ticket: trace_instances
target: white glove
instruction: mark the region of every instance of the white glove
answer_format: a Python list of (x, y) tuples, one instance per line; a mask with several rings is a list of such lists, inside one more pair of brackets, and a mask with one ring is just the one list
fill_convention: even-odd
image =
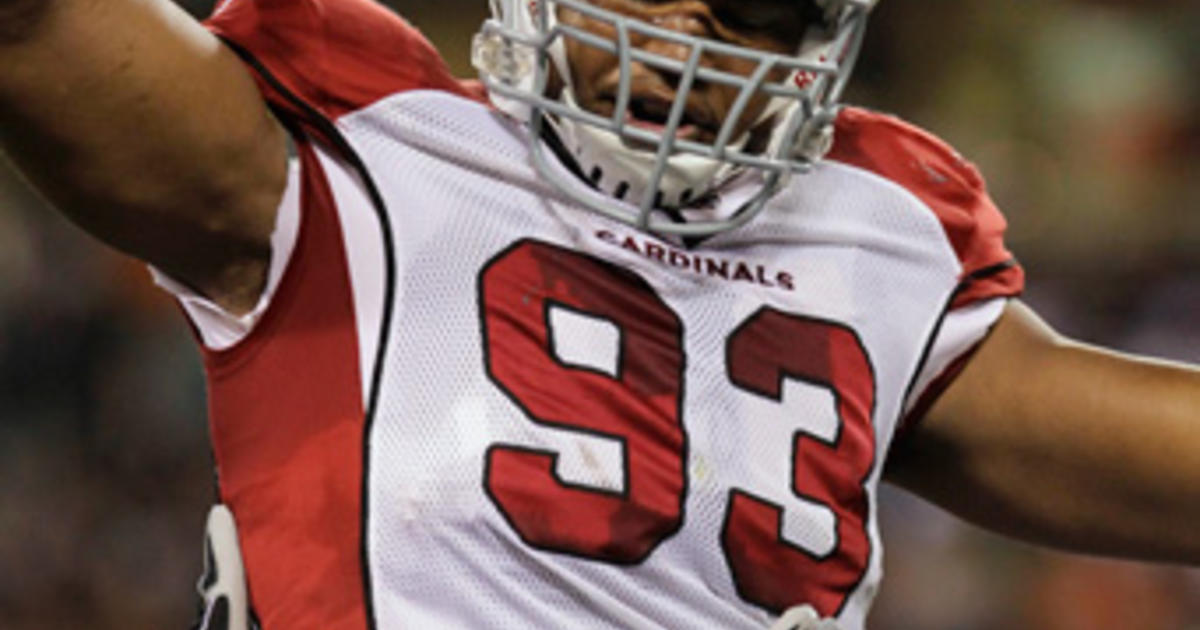
[(236, 528), (232, 513), (226, 506), (218, 504), (213, 506), (208, 515), (205, 540), (204, 574), (197, 583), (202, 608), (196, 630), (252, 630), (244, 570)]
[(839, 630), (836, 620), (832, 618), (821, 618), (814, 608), (810, 605), (805, 604), (787, 609), (767, 630)]

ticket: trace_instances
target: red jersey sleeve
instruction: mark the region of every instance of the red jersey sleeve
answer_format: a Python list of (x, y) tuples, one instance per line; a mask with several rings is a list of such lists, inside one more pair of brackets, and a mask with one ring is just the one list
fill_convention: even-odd
[(951, 307), (955, 308), (989, 298), (1018, 295), (1024, 288), (1024, 273), (1004, 244), (1005, 220), (988, 195), (984, 181), (976, 168), (943, 142), (930, 134), (893, 117), (857, 108), (845, 108), (837, 120), (834, 147), (827, 158), (872, 172), (904, 188), (916, 197), (936, 215), (961, 265), (960, 284)]
[(304, 121), (315, 114), (331, 120), (393, 94), (409, 90), (428, 89), (448, 91), (471, 99), (478, 96), (453, 77), (438, 52), (417, 29), (382, 5), (370, 0), (223, 0), (204, 24), (234, 49), (252, 68), (266, 99), (275, 108)]

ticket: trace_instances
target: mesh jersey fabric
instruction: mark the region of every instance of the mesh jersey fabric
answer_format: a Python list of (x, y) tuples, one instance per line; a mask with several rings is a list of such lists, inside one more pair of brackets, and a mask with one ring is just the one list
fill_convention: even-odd
[[(808, 602), (850, 628), (861, 628), (883, 571), (875, 505), (881, 465), (919, 380), (951, 347), (976, 341), (997, 316), (996, 299), (1019, 292), (1022, 278), (1000, 240), (1004, 225), (969, 169), (942, 144), (891, 119), (852, 109), (838, 124), (842, 152), (787, 188), (751, 224), (689, 248), (588, 213), (541, 180), (530, 164), (525, 131), (447, 80), (412, 28), (359, 0), (233, 0), (221, 6), (210, 26), (242, 51), (279, 114), (301, 131), (300, 228), (277, 289), (250, 334), (228, 349), (206, 352), (214, 444), (222, 496), (238, 519), (252, 600), (264, 628), (585, 627), (594, 628), (763, 627), (787, 605)], [(389, 40), (401, 61), (359, 58), (356, 46)], [(385, 70), (407, 59), (433, 60), (433, 69)]]

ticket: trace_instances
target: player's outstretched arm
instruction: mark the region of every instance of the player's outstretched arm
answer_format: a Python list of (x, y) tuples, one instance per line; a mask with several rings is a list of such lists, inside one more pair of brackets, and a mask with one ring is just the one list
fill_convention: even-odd
[(1055, 333), (1024, 305), (1014, 301), (967, 367), (896, 452), (888, 467), (889, 478), (973, 522), (1026, 539), (1073, 550), (1200, 565), (1200, 388), (1200, 368), (1132, 357), (1070, 341)]
[(0, 0), (0, 147), (51, 202), (88, 231), (121, 250), (152, 263), (235, 312), (250, 308), (260, 292), (270, 255), (269, 240), (286, 173), (286, 140), (242, 65), (216, 38), (168, 0)]

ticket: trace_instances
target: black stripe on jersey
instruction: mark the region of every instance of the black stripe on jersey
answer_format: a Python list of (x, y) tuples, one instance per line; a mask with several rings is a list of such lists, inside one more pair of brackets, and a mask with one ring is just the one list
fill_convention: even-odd
[(1009, 259), (974, 271), (967, 275), (959, 284), (955, 291), (955, 295), (957, 295), (973, 282), (995, 275), (1018, 265), (1017, 261), (1014, 257)]
[[(357, 172), (365, 186), (379, 222), (382, 236), (385, 267), (384, 298), (376, 355), (372, 370), (363, 430), (360, 535), (360, 561), (362, 572), (367, 630), (376, 630), (372, 582), (367, 546), (369, 510), (370, 437), (377, 408), (394, 307), (395, 249), (390, 219), (386, 205), (364, 162), (333, 123), (321, 113), (289, 90), (262, 64), (250, 53), (235, 42), (222, 37), (222, 41), (261, 76), (277, 93), (304, 114), (304, 121), (318, 131)], [(272, 107), (278, 119), (294, 134), (302, 133), (288, 114)]]

